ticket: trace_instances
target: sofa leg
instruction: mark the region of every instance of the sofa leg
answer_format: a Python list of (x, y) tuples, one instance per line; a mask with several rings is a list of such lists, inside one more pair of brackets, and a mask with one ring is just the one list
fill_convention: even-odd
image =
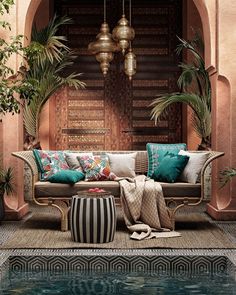
[(173, 232), (175, 229), (175, 209), (168, 208), (168, 210), (169, 214), (172, 227)]
[(68, 231), (68, 213), (70, 208), (68, 202), (60, 201), (54, 201), (53, 204), (50, 204), (54, 207), (58, 208), (61, 214), (61, 231)]
[(61, 221), (61, 231), (68, 231), (68, 220), (67, 215), (64, 219), (62, 216)]

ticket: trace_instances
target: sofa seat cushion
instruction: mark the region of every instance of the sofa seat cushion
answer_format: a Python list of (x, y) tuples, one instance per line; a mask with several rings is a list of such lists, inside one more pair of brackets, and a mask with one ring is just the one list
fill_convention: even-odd
[[(87, 190), (90, 188), (98, 187), (110, 192), (115, 197), (120, 197), (120, 191), (119, 182), (115, 181), (97, 181), (95, 182), (81, 181), (73, 185), (56, 183), (44, 182), (35, 182), (35, 194), (36, 198), (39, 197), (69, 197), (73, 195), (76, 195), (78, 191)], [(162, 186), (164, 197), (176, 197), (174, 198), (183, 197), (188, 197), (199, 198), (201, 195), (201, 186), (199, 183), (195, 184), (176, 182), (178, 183), (167, 183), (159, 182)]]
[(163, 191), (164, 197), (176, 197), (174, 198), (183, 197), (194, 197), (199, 198), (201, 195), (201, 184), (199, 183), (195, 184), (179, 182), (173, 183), (168, 183), (160, 182)]
[(77, 194), (78, 191), (87, 190), (91, 188), (93, 188), (98, 187), (110, 192), (113, 196), (118, 197), (119, 197), (120, 193), (119, 183), (116, 181), (90, 181), (92, 182), (84, 181), (79, 181), (73, 185), (67, 184), (56, 183), (44, 182), (36, 182), (35, 185), (35, 194), (36, 198), (39, 197), (69, 197)]

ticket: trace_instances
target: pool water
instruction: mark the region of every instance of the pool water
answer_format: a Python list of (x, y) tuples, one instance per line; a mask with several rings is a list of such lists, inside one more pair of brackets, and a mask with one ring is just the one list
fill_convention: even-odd
[(131, 295), (148, 294), (172, 294), (179, 295), (192, 294), (211, 295), (224, 294), (230, 295), (236, 294), (236, 281), (224, 272), (216, 273), (209, 273), (205, 272), (200, 274), (190, 274), (182, 272), (175, 275), (165, 272), (160, 273), (150, 272), (131, 272), (127, 273), (111, 272), (68, 272), (55, 272), (50, 271), (46, 272), (20, 272), (18, 273), (10, 272), (0, 285), (0, 293), (5, 295), (20, 294), (34, 295), (45, 294), (89, 295), (116, 294), (122, 295), (127, 294)]

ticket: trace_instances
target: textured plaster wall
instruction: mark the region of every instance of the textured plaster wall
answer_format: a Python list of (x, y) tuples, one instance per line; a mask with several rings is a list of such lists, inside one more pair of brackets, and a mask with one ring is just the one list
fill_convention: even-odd
[[(28, 205), (24, 202), (23, 189), (23, 166), (22, 161), (17, 160), (11, 156), (11, 152), (23, 149), (23, 131), (22, 112), (21, 114), (12, 116), (11, 114), (5, 115), (2, 119), (2, 126), (0, 129), (0, 136), (2, 139), (2, 145), (4, 164), (6, 166), (10, 166), (14, 167), (15, 187), (16, 194), (13, 196), (6, 198), (6, 208), (9, 218), (18, 219), (28, 211)], [(25, 44), (30, 41), (30, 36), (32, 25), (33, 16), (41, 0), (16, 0), (15, 4), (12, 8), (10, 14), (6, 16), (6, 20), (10, 22), (12, 29), (10, 34), (13, 35), (21, 34), (25, 36), (24, 43)], [(10, 63), (13, 69), (17, 70), (22, 61), (19, 56), (13, 56)], [(0, 31), (1, 36), (5, 36), (7, 38), (5, 31)]]
[(205, 51), (205, 60), (211, 77), (213, 102), (212, 100), (212, 147), (213, 149), (225, 152), (225, 156), (217, 161), (213, 166), (212, 183), (212, 198), (208, 208), (208, 213), (216, 219), (227, 220), (227, 219), (236, 220), (236, 180), (234, 179), (223, 189), (219, 189), (219, 171), (229, 166), (236, 167), (236, 161), (235, 157), (236, 147), (236, 135), (234, 130), (236, 126), (236, 103), (235, 99), (236, 93), (236, 77), (235, 72), (236, 60), (235, 56), (236, 50), (236, 33), (234, 26), (236, 19), (236, 3), (232, 0), (193, 0), (201, 16), (203, 23), (203, 28), (206, 48)]

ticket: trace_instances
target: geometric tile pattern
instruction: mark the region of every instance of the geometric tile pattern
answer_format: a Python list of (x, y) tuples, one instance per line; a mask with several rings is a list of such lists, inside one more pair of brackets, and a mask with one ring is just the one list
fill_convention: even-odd
[(132, 271), (137, 272), (148, 272), (163, 273), (167, 270), (176, 275), (176, 274), (180, 275), (187, 272), (190, 274), (197, 274), (205, 272), (214, 272), (218, 273), (227, 270), (227, 258), (224, 256), (125, 256), (127, 257), (119, 256), (11, 256), (9, 259), (9, 268), (15, 272), (25, 271), (42, 272), (46, 270), (51, 271), (64, 271), (85, 271), (106, 272), (111, 271), (128, 272)]
[(146, 273), (154, 273), (161, 274), (166, 271), (173, 276), (184, 274), (186, 271), (188, 275), (194, 276), (204, 272), (217, 273), (225, 271), (236, 280), (236, 249), (141, 249), (137, 249), (133, 250), (129, 249), (122, 250), (102, 249), (18, 249), (14, 250), (3, 250), (0, 254), (0, 278), (4, 278), (3, 283), (5, 283), (8, 275), (9, 268), (16, 274), (23, 270), (44, 275), (46, 270), (53, 270), (54, 274), (58, 272), (63, 272), (74, 271), (78, 273), (86, 272), (92, 274), (92, 273), (117, 271), (117, 272), (127, 274), (131, 271)]
[(9, 261), (7, 258), (0, 266), (0, 281), (1, 281), (7, 277), (9, 269)]
[(235, 261), (228, 259), (227, 260), (227, 272), (236, 282), (236, 265), (235, 263), (236, 261)]

